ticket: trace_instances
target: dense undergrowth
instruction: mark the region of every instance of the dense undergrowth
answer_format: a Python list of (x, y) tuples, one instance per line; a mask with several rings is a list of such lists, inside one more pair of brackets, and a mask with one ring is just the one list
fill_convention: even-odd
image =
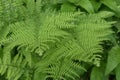
[(120, 80), (120, 18), (120, 0), (0, 0), (0, 80)]

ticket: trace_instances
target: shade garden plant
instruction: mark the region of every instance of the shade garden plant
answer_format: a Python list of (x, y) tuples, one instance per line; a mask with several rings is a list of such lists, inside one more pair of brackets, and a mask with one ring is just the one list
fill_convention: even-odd
[(0, 80), (120, 80), (120, 0), (0, 0)]

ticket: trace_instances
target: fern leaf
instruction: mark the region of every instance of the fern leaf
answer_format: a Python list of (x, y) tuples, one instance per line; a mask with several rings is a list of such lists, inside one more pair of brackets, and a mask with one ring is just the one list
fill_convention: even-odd
[[(99, 44), (102, 44), (102, 41), (107, 40), (109, 40), (108, 34), (109, 35), (113, 33), (111, 29), (110, 31), (111, 25), (111, 23), (107, 22), (104, 20), (100, 18), (100, 16), (92, 14), (87, 16), (86, 15), (80, 16), (79, 19), (79, 24), (77, 28), (76, 26), (75, 33), (76, 38), (78, 42), (78, 43), (84, 51), (83, 55), (84, 54), (86, 54), (86, 57), (91, 60), (92, 59), (94, 59), (95, 64), (99, 66), (99, 61), (100, 56), (96, 56), (96, 57), (93, 55), (98, 55), (94, 53), (101, 53), (103, 49), (101, 45)], [(97, 60), (98, 62), (96, 62)]]
[[(18, 80), (24, 72), (26, 70), (24, 69), (27, 63), (26, 60), (23, 60), (23, 56), (19, 55), (19, 54), (14, 57), (14, 60), (11, 60), (11, 54), (9, 52), (7, 49), (6, 49), (5, 48), (5, 52), (2, 59), (1, 57), (0, 60), (0, 65), (1, 63), (0, 70), (0, 74), (2, 75), (6, 74), (6, 79), (11, 80), (11, 79), (14, 80)], [(6, 54), (6, 50), (7, 50), (8, 51)]]
[[(10, 25), (11, 30), (12, 34), (8, 37), (8, 42), (9, 42), (14, 45), (19, 45), (28, 46), (29, 49), (34, 49), (32, 50), (36, 49), (36, 51), (40, 53), (41, 50), (41, 52), (47, 50), (45, 49), (49, 49), (49, 46), (45, 44), (48, 42), (52, 42), (53, 43), (57, 41), (58, 41), (60, 40), (56, 37), (61, 37), (63, 38), (68, 35), (69, 35), (68, 33), (62, 30), (59, 30), (63, 27), (64, 28), (69, 28), (74, 27), (75, 23), (74, 25), (70, 23), (69, 22), (73, 19), (76, 14), (72, 13), (66, 14), (68, 13), (59, 13), (58, 15), (52, 14), (54, 15), (46, 15), (47, 13), (46, 14), (44, 13), (41, 18), (42, 20), (43, 18), (44, 22), (40, 22), (41, 24), (37, 24), (40, 23), (37, 21), (36, 23), (34, 20), (30, 19), (24, 22), (25, 21), (20, 22), (16, 22), (16, 23)], [(63, 17), (66, 17), (66, 19), (63, 19)], [(56, 21), (59, 19), (61, 21)], [(49, 17), (50, 16), (52, 17)], [(37, 51), (38, 50), (40, 51)]]
[[(68, 79), (77, 80), (75, 79), (80, 77), (79, 76), (79, 71), (76, 70), (85, 70), (79, 62), (74, 61), (75, 58), (73, 58), (74, 56), (80, 54), (78, 55), (82, 55), (80, 49), (77, 49), (81, 47), (80, 46), (76, 44), (74, 40), (71, 40), (69, 37), (68, 39), (61, 41), (59, 45), (58, 43), (57, 46), (51, 50), (51, 49), (47, 51), (43, 57), (41, 62), (36, 64), (37, 70), (35, 70), (42, 74), (45, 73), (50, 75), (46, 75), (47, 78), (59, 79), (63, 79), (64, 80)], [(83, 58), (79, 56), (79, 57), (81, 60), (79, 61), (86, 60), (84, 59)], [(75, 78), (72, 76), (76, 76), (76, 78)]]

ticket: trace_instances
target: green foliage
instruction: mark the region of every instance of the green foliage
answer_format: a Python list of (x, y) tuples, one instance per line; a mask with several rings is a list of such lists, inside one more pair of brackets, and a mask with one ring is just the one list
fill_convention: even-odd
[(119, 22), (120, 12), (119, 8), (120, 4), (119, 5), (119, 0), (0, 0), (0, 58), (0, 79), (5, 80), (109, 80), (110, 75), (116, 76), (115, 80), (120, 80), (120, 59), (120, 27)]
[(104, 72), (105, 74), (105, 62), (104, 64), (102, 63), (100, 68), (96, 67), (93, 67), (91, 74), (90, 80), (107, 80), (108, 78), (108, 76), (105, 76)]
[[(120, 60), (120, 56), (119, 52), (120, 54), (120, 50), (119, 46), (114, 46), (116, 47), (113, 47), (111, 51), (109, 53), (108, 57), (108, 61), (106, 69), (106, 74), (109, 74), (114, 68), (115, 70), (116, 65), (117, 67), (120, 62), (119, 58)], [(112, 63), (112, 64), (111, 65), (111, 63)]]
[(120, 78), (120, 66), (119, 64), (116, 68), (116, 72), (115, 70), (116, 75), (116, 79), (119, 80)]

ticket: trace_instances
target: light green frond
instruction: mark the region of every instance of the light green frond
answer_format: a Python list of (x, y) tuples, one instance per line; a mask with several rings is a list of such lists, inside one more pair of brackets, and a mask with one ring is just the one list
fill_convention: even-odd
[[(69, 78), (73, 80), (75, 79), (72, 75), (76, 76), (80, 74), (76, 72), (78, 71), (74, 71), (74, 66), (77, 70), (77, 68), (81, 70), (81, 69), (84, 70), (81, 64), (79, 63), (80, 62), (82, 61), (86, 62), (90, 62), (96, 65), (96, 66), (100, 66), (100, 62), (101, 56), (99, 53), (102, 53), (103, 49), (102, 45), (101, 47), (102, 41), (109, 40), (109, 35), (111, 35), (113, 33), (111, 29), (111, 24), (113, 23), (107, 22), (101, 16), (92, 14), (88, 15), (87, 15), (84, 14), (79, 16), (79, 24), (76, 28), (75, 26), (73, 37), (76, 39), (70, 38), (63, 40), (63, 42), (61, 41), (62, 44), (55, 44), (57, 45), (52, 51), (50, 48), (50, 51), (46, 52), (42, 59), (42, 60), (39, 64), (38, 62), (37, 69), (38, 67), (37, 71), (41, 73), (49, 73), (48, 77), (52, 77), (54, 79), (64, 79), (64, 80)], [(66, 60), (70, 61), (70, 63), (66, 61)], [(76, 61), (80, 61), (77, 63)], [(65, 63), (64, 61), (65, 59)], [(72, 60), (76, 60), (74, 61)], [(66, 65), (67, 63), (67, 67)], [(58, 65), (60, 66), (57, 66)], [(67, 70), (68, 69), (70, 70)], [(55, 72), (56, 71), (58, 72)]]
[[(103, 42), (111, 40), (110, 38), (113, 33), (111, 29), (113, 23), (115, 23), (113, 20), (111, 16), (115, 15), (113, 12), (103, 11), (98, 12), (103, 8), (100, 8), (102, 3), (107, 6), (115, 12), (119, 16), (118, 11), (119, 13), (118, 7), (116, 3), (112, 3), (107, 0), (101, 0), (98, 2), (95, 0), (0, 0), (0, 79), (3, 75), (7, 80), (76, 80), (80, 79), (82, 73), (85, 72), (89, 65), (86, 63), (90, 63), (90, 67), (92, 65), (100, 66), (100, 63), (102, 55), (99, 53), (104, 53), (103, 50), (107, 48), (103, 48)], [(66, 7), (71, 8), (69, 13)], [(114, 68), (110, 68), (112, 69), (107, 71), (109, 73)], [(85, 13), (77, 11), (78, 10), (84, 11)], [(113, 21), (109, 23), (107, 20)], [(93, 12), (97, 10), (97, 13)], [(116, 37), (115, 39), (119, 41)], [(114, 2), (113, 0), (110, 1)], [(116, 25), (113, 26), (117, 27)], [(96, 7), (98, 8), (93, 8)]]
[[(66, 39), (62, 41), (54, 47), (46, 52), (42, 58), (41, 61), (36, 64), (36, 69), (37, 67), (36, 71), (42, 74), (44, 73), (45, 74), (50, 74), (45, 76), (48, 77), (50, 77), (54, 79), (61, 79), (65, 80), (68, 79), (77, 80), (75, 79), (80, 77), (79, 76), (80, 72), (76, 70), (81, 70), (79, 71), (83, 70), (85, 71), (84, 67), (82, 67), (82, 65), (78, 62), (77, 62), (78, 60), (81, 61), (86, 61), (84, 60), (89, 61), (82, 55), (84, 55), (82, 51), (83, 51), (80, 47), (76, 42), (76, 41), (69, 38), (67, 39)], [(79, 55), (79, 59), (75, 59), (74, 57), (77, 56)], [(76, 78), (72, 77), (75, 76), (76, 76)]]
[(5, 51), (6, 52), (8, 53), (4, 53), (3, 58), (0, 58), (0, 74), (2, 75), (6, 75), (6, 79), (11, 80), (18, 80), (24, 72), (25, 71), (25, 67), (27, 63), (26, 60), (24, 60), (22, 55), (18, 54), (15, 56), (13, 60), (11, 60), (11, 56), (9, 52)]
[(1, 34), (0, 39), (0, 43), (2, 43), (6, 41), (5, 37), (6, 39), (6, 36), (10, 35), (9, 34), (9, 29), (10, 29), (8, 25), (15, 22), (20, 21), (24, 19), (24, 13), (22, 4), (22, 0), (6, 0), (8, 1), (4, 0), (0, 0), (0, 36)]
[[(97, 15), (91, 14), (87, 16), (87, 15), (80, 16), (79, 19), (79, 24), (77, 28), (75, 30), (75, 35), (79, 45), (80, 45), (80, 46), (84, 51), (84, 53), (82, 53), (87, 55), (84, 57), (89, 57), (87, 58), (91, 60), (91, 58), (96, 65), (99, 65), (99, 59), (96, 59), (97, 58), (93, 55), (99, 55), (94, 53), (101, 53), (103, 50), (102, 45), (101, 47), (102, 41), (107, 40), (109, 40), (109, 37), (108, 36), (113, 33), (111, 29), (111, 23), (107, 22), (99, 16)], [(99, 56), (97, 57), (99, 58)]]
[[(56, 61), (56, 63), (55, 64), (52, 64), (50, 65), (50, 68), (47, 69), (46, 71), (47, 71), (48, 74), (50, 74), (50, 76), (54, 76), (52, 77), (53, 79), (64, 79), (65, 80), (65, 79), (72, 79), (72, 80), (76, 80), (75, 77), (72, 76), (75, 76), (79, 78), (79, 74), (77, 73), (77, 71), (76, 71), (78, 69), (79, 70), (82, 69), (82, 67), (80, 68), (80, 65), (76, 65), (75, 63), (68, 59), (64, 59), (60, 61)], [(76, 67), (76, 66), (79, 66), (79, 67)], [(48, 76), (49, 77), (49, 75)], [(75, 65), (76, 65), (76, 66)], [(65, 78), (65, 79), (64, 78)]]
[[(75, 26), (75, 24), (73, 25), (72, 23), (74, 19), (74, 17), (79, 13), (61, 13), (57, 14), (57, 13), (52, 14), (48, 13), (42, 13), (40, 14), (44, 14), (40, 16), (41, 19), (40, 20), (44, 20), (39, 22), (39, 18), (38, 20), (33, 18), (34, 19), (29, 19), (25, 21), (17, 22), (13, 24), (9, 25), (11, 34), (8, 37), (8, 43), (19, 46), (27, 46), (27, 48), (33, 50), (31, 51), (37, 50), (34, 52), (38, 52), (38, 54), (46, 50), (47, 49), (49, 49), (49, 44), (46, 44), (50, 42), (51, 43), (55, 43), (56, 41), (60, 41), (59, 37), (63, 38), (69, 35), (66, 31), (62, 30), (62, 28), (70, 28)], [(66, 17), (66, 19), (63, 19), (63, 17)]]
[(23, 5), (22, 0), (6, 0), (8, 1), (4, 0), (0, 0), (0, 15), (3, 15), (1, 16), (0, 16), (0, 20), (4, 21), (2, 22), (7, 22), (4, 24), (8, 24), (21, 20), (23, 20), (24, 16), (24, 15), (23, 11), (24, 13), (23, 8), (22, 3)]

